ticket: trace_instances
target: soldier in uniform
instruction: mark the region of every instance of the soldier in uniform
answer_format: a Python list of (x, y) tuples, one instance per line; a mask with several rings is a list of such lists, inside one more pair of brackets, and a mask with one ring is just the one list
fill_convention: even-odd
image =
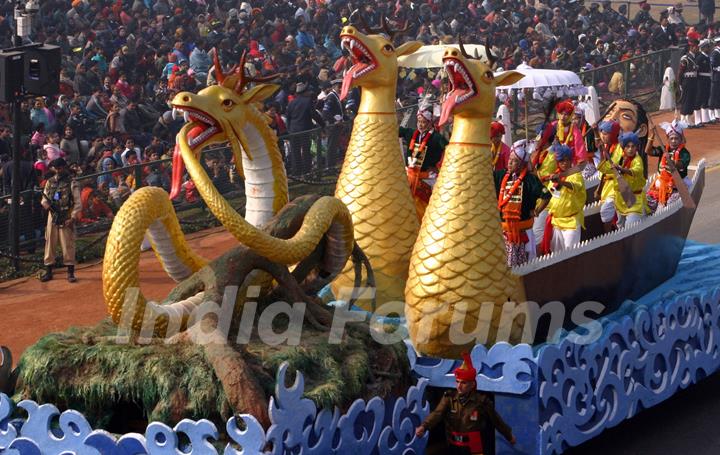
[(681, 119), (688, 124), (692, 124), (691, 116), (695, 111), (697, 92), (697, 76), (698, 70), (696, 60), (697, 47), (699, 43), (699, 35), (695, 32), (688, 32), (688, 52), (681, 57), (678, 74), (678, 79), (680, 83), (681, 92), (680, 101), (680, 109)]
[(50, 162), (50, 168), (55, 174), (46, 182), (42, 196), (42, 207), (50, 211), (47, 222), (45, 252), (44, 258), (45, 270), (39, 281), (46, 282), (53, 278), (53, 266), (55, 262), (55, 250), (59, 241), (63, 254), (63, 261), (67, 268), (67, 279), (70, 283), (77, 281), (74, 275), (75, 255), (75, 220), (81, 216), (82, 210), (80, 190), (77, 183), (73, 181), (68, 169), (67, 164), (63, 158), (58, 158)]
[(699, 110), (701, 124), (709, 123), (712, 119), (709, 114), (709, 98), (711, 87), (711, 68), (709, 54), (711, 47), (711, 42), (707, 39), (702, 39), (699, 45), (700, 52), (697, 53), (696, 61), (698, 70), (697, 95), (695, 117), (697, 125), (698, 112)]
[(715, 41), (714, 47), (710, 55), (711, 79), (711, 84), (709, 105), (709, 109), (713, 110), (713, 113), (716, 119), (720, 119), (720, 38), (716, 38)]
[(476, 377), (477, 373), (472, 364), (469, 354), (463, 353), (464, 363), (454, 371), (456, 379), (456, 390), (446, 392), (435, 410), (416, 429), (416, 437), (422, 437), (426, 431), (436, 426), (440, 421), (444, 420), (447, 439), (451, 455), (481, 455), (485, 452), (483, 447), (491, 446), (488, 440), (484, 442), (481, 435), (490, 430), (496, 429), (513, 445), (517, 442), (510, 428), (495, 411), (493, 403), (484, 395), (477, 391)]

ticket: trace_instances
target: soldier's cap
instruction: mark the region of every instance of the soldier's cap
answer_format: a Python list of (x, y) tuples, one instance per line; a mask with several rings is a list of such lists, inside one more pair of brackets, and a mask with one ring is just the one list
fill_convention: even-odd
[(62, 167), (66, 167), (67, 163), (65, 159), (61, 157), (53, 160), (48, 164), (50, 165), (48, 166), (57, 168)]

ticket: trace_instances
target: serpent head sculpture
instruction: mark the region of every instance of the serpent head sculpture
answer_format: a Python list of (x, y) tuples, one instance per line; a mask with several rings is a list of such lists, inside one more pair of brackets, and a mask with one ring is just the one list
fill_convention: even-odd
[[(173, 100), (174, 108), (183, 112), (188, 123), (178, 133), (173, 168), (173, 193), (177, 193), (185, 166), (203, 200), (213, 213), (235, 238), (252, 253), (274, 263), (285, 265), (296, 264), (311, 255), (321, 241), (329, 242), (322, 260), (322, 275), (330, 280), (341, 271), (353, 249), (352, 221), (347, 208), (340, 200), (332, 197), (320, 197), (304, 214), (301, 225), (290, 239), (278, 238), (259, 228), (288, 202), (287, 180), (276, 136), (255, 104), (276, 91), (276, 86), (261, 83), (249, 89), (243, 71), (244, 61), (229, 75), (224, 75), (216, 57), (215, 63), (219, 85), (207, 87), (198, 93), (180, 92)], [(116, 324), (127, 317), (134, 330), (139, 330), (147, 319), (155, 321), (155, 333), (164, 334), (169, 320), (180, 321), (180, 329), (184, 329), (191, 311), (203, 301), (201, 294), (159, 307), (148, 305), (139, 290), (138, 262), (141, 241), (147, 232), (156, 253), (167, 273), (177, 281), (184, 280), (207, 264), (206, 260), (194, 254), (186, 243), (167, 193), (158, 188), (140, 188), (125, 202), (114, 221), (106, 246), (103, 273), (103, 290), (108, 310)], [(199, 161), (199, 153), (210, 144), (229, 142), (238, 167), (245, 178), (247, 219), (243, 218), (217, 190)]]
[(513, 84), (523, 76), (511, 70), (494, 76), (490, 66), (479, 59), (468, 56), (461, 43), (460, 49), (448, 48), (442, 58), (451, 82), (451, 90), (442, 106), (441, 125), (454, 116), (452, 136), (413, 250), (405, 294), (406, 304), (405, 312), (412, 340), (419, 351), (430, 355), (459, 358), (461, 353), (477, 343), (490, 343), (498, 338), (501, 310), (505, 301), (524, 302), (524, 291), (519, 278), (513, 275), (506, 264), (506, 255), (497, 206), (493, 176), (490, 172), (489, 124), (495, 105), (495, 86)]
[[(354, 121), (353, 128), (336, 188), (335, 195), (347, 205), (352, 215), (356, 241), (370, 260), (376, 280), (375, 298), (378, 304), (402, 301), (411, 250), (419, 228), (414, 202), (405, 175), (404, 164), (398, 138), (398, 123), (395, 109), (398, 57), (416, 51), (422, 44), (410, 41), (396, 48), (388, 37), (378, 34), (364, 34), (354, 26), (345, 26), (341, 32), (342, 46), (350, 52), (353, 66), (344, 74), (341, 97), (345, 97), (353, 87), (362, 87), (358, 114)], [(342, 299), (353, 285), (351, 264), (348, 263), (342, 274), (333, 284), (334, 293)], [(360, 303), (363, 308), (371, 310), (371, 293), (366, 293)], [(391, 36), (393, 32), (383, 18), (383, 29), (366, 31), (370, 33), (383, 31)]]
[[(246, 193), (254, 197), (246, 209), (245, 218), (254, 226), (262, 225), (288, 202), (288, 188), (283, 159), (271, 129), (265, 127), (265, 117), (255, 106), (275, 92), (279, 86), (262, 83), (274, 77), (249, 78), (244, 74), (245, 53), (238, 64), (227, 76), (223, 73), (216, 51), (215, 58), (217, 84), (206, 88), (197, 93), (182, 92), (176, 95), (172, 102), (174, 112), (182, 112), (187, 123), (180, 134), (188, 146), (183, 150), (183, 141), (178, 141), (173, 157), (173, 173), (171, 199), (179, 193), (181, 181), (185, 169), (183, 157), (191, 152), (196, 158), (200, 151), (213, 144), (229, 143), (239, 172), (244, 176)], [(250, 82), (260, 83), (251, 88), (245, 89)]]

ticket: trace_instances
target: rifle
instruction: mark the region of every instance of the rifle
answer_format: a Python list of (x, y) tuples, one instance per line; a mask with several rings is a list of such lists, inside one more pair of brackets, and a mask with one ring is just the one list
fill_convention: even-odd
[(55, 201), (48, 197), (44, 190), (40, 194), (46, 199), (49, 204), (49, 211), (52, 217), (53, 223), (57, 226), (63, 227), (68, 218), (68, 214), (60, 210)]

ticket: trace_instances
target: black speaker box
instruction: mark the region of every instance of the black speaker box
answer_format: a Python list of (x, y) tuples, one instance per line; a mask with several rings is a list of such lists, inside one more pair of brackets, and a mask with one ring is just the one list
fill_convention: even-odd
[(59, 77), (61, 66), (61, 49), (57, 46), (44, 44), (38, 47), (24, 49), (24, 88), (26, 93), (30, 95), (50, 96), (58, 94), (59, 90)]
[(13, 51), (0, 52), (0, 102), (10, 103), (16, 99), (17, 94), (21, 93), (22, 89), (24, 75), (23, 52)]

